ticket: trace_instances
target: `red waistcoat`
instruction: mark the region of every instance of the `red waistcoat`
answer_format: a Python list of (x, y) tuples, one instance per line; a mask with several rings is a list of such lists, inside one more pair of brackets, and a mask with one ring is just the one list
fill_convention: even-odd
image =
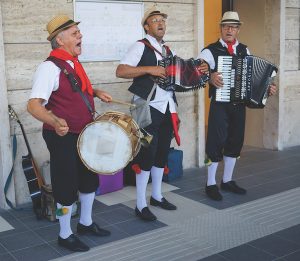
[[(74, 92), (69, 81), (64, 73), (61, 70), (59, 77), (59, 86), (57, 90), (53, 91), (46, 106), (45, 107), (53, 112), (56, 116), (60, 118), (65, 119), (69, 127), (69, 132), (79, 134), (85, 126), (89, 123), (93, 121), (92, 115), (89, 111), (87, 105), (85, 104), (83, 99), (78, 92)], [(64, 66), (67, 70), (70, 74), (70, 72), (74, 74), (81, 87), (81, 80), (76, 75), (74, 70), (67, 62), (60, 60), (61, 63), (64, 63)], [(86, 95), (94, 111), (94, 102), (93, 97), (86, 92), (83, 93)], [(54, 130), (54, 128), (48, 124), (44, 124), (43, 129)]]

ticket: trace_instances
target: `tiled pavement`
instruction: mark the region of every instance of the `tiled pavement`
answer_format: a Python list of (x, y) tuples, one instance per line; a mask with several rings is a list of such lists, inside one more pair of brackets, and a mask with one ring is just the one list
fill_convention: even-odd
[[(16, 211), (0, 211), (0, 260), (49, 260), (57, 258), (61, 260), (181, 260), (207, 260), (211, 261), (232, 260), (300, 260), (300, 147), (296, 147), (281, 152), (250, 148), (246, 148), (237, 164), (235, 175), (238, 184), (249, 190), (245, 197), (222, 192), (224, 197), (223, 201), (215, 202), (207, 199), (204, 193), (205, 175), (205, 169), (190, 169), (185, 171), (183, 178), (171, 183), (174, 187), (168, 185), (165, 194), (167, 198), (178, 206), (178, 210), (171, 212), (152, 207), (153, 212), (158, 216), (159, 221), (153, 222), (144, 222), (136, 218), (133, 213), (135, 203), (133, 198), (134, 188), (126, 188), (122, 191), (112, 193), (99, 197), (102, 202), (96, 201), (94, 208), (94, 220), (101, 226), (112, 231), (112, 236), (105, 238), (81, 237), (91, 248), (90, 252), (73, 254), (57, 246), (56, 240), (58, 231), (58, 224), (49, 222), (45, 220), (37, 221), (29, 207)], [(75, 229), (78, 219), (74, 218), (71, 226)], [(220, 178), (222, 170), (221, 165), (218, 171)]]

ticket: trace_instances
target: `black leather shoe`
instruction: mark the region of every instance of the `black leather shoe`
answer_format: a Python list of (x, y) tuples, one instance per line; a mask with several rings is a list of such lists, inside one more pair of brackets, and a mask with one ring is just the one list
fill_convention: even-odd
[(162, 198), (161, 202), (155, 199), (151, 196), (150, 201), (150, 205), (154, 206), (158, 206), (164, 209), (169, 210), (176, 210), (177, 208), (177, 207), (169, 202), (164, 198)]
[(221, 188), (222, 190), (232, 192), (238, 194), (242, 194), (240, 195), (246, 194), (246, 190), (245, 189), (238, 186), (235, 181), (230, 181), (225, 183), (224, 184), (222, 180), (221, 184)]
[(85, 252), (89, 250), (90, 248), (76, 237), (74, 234), (71, 234), (68, 238), (64, 239), (59, 236), (58, 239), (58, 245), (68, 249), (69, 250), (77, 252)]
[(109, 236), (111, 234), (110, 231), (105, 230), (100, 228), (96, 223), (93, 223), (89, 226), (85, 226), (79, 223), (77, 225), (77, 230), (78, 234), (83, 235), (90, 234), (88, 235), (101, 236)]
[(207, 196), (213, 200), (217, 201), (221, 201), (223, 198), (224, 197), (220, 194), (219, 189), (217, 185), (209, 185), (211, 186), (207, 186), (205, 187), (205, 191), (207, 195)]
[(143, 211), (139, 211), (137, 207), (136, 206), (135, 211), (136, 215), (142, 219), (148, 221), (153, 221), (157, 219), (157, 217), (150, 211), (148, 207), (145, 207), (141, 210)]

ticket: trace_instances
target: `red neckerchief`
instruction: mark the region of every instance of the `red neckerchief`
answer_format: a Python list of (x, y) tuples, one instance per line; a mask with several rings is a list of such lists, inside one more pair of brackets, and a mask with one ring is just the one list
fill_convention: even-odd
[(93, 91), (91, 83), (86, 74), (84, 69), (81, 64), (78, 60), (78, 57), (74, 57), (64, 50), (62, 49), (55, 49), (50, 52), (50, 56), (52, 56), (65, 61), (69, 60), (73, 62), (74, 64), (74, 69), (76, 73), (80, 79), (82, 84), (82, 92), (88, 91), (87, 92), (91, 95), (93, 95)]
[(233, 42), (226, 42), (228, 51), (230, 54), (231, 55), (235, 54), (234, 53), (233, 46), (236, 42), (236, 38)]

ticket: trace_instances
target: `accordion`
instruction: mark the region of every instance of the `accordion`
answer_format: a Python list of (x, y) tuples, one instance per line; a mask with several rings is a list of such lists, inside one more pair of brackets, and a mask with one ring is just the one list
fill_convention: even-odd
[(209, 75), (201, 72), (198, 68), (203, 62), (203, 61), (199, 59), (195, 60), (192, 58), (185, 60), (177, 56), (170, 55), (159, 61), (158, 65), (166, 68), (166, 78), (157, 78), (156, 82), (157, 82), (162, 89), (167, 90), (172, 90), (178, 92), (184, 92), (197, 89), (205, 86), (206, 83), (209, 79)]
[(222, 73), (223, 80), (224, 84), (222, 88), (217, 88), (216, 90), (215, 101), (222, 102), (244, 103), (251, 108), (262, 108), (265, 106), (268, 95), (268, 87), (271, 82), (272, 77), (276, 76), (278, 69), (275, 65), (261, 58), (249, 55), (243, 58), (234, 56), (218, 56), (218, 66), (217, 71)]

